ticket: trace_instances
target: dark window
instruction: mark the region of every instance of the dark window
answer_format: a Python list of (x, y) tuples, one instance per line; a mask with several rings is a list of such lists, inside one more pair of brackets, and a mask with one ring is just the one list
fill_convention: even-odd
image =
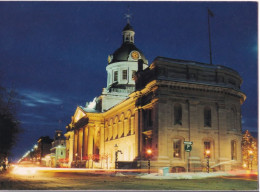
[(117, 81), (118, 81), (118, 71), (115, 71), (114, 74), (114, 82)]
[(136, 73), (136, 71), (134, 69), (132, 72), (132, 77), (133, 79)]
[(237, 155), (236, 150), (237, 152), (236, 147), (236, 142), (237, 141), (233, 140), (231, 142), (231, 160), (236, 160), (237, 159)]
[(179, 104), (175, 104), (174, 107), (174, 125), (182, 125), (182, 106)]
[(209, 107), (205, 107), (204, 110), (204, 126), (207, 127), (211, 127), (211, 109)]
[(176, 158), (181, 158), (181, 140), (179, 139), (175, 139), (173, 142), (173, 157)]
[(63, 155), (63, 152), (61, 150), (61, 155)]
[(123, 80), (127, 80), (127, 70), (123, 70), (122, 73), (122, 78)]
[(231, 120), (230, 118), (231, 122), (231, 129), (236, 129), (236, 124), (237, 120), (236, 115), (236, 110), (233, 108), (231, 108)]
[(152, 110), (148, 110), (148, 126), (152, 126)]
[(143, 130), (145, 131), (150, 130), (152, 125), (153, 125), (152, 114), (152, 110), (150, 109), (146, 110), (144, 110), (143, 113), (143, 117), (144, 125)]

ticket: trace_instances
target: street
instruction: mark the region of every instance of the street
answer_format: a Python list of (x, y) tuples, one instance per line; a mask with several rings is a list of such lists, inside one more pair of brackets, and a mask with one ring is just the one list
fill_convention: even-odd
[(133, 172), (126, 172), (126, 170), (122, 172), (119, 169), (116, 174), (115, 171), (79, 169), (69, 169), (26, 167), (24, 168), (20, 167), (12, 172), (10, 171), (1, 174), (0, 183), (0, 189), (3, 190), (117, 190), (115, 189), (128, 190), (258, 190), (258, 185), (257, 176), (256, 174), (213, 178), (197, 179), (178, 179), (174, 180), (170, 179), (144, 179), (136, 178), (137, 173)]

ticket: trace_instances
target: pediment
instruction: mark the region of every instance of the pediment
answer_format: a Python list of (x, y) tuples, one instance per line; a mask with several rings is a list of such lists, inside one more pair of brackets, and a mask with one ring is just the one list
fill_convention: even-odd
[(75, 123), (80, 120), (80, 119), (86, 115), (86, 112), (81, 109), (82, 108), (78, 106), (75, 112), (73, 117), (72, 117), (73, 119), (73, 123)]

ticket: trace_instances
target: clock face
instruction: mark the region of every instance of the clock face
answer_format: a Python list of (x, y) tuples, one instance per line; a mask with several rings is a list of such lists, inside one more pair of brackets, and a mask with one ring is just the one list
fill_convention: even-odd
[(131, 54), (132, 59), (136, 60), (139, 59), (139, 52), (135, 51), (134, 50)]

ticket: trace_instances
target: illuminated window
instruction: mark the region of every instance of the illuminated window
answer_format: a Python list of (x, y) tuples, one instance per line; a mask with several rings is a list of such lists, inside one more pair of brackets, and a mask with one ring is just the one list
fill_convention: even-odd
[(182, 108), (180, 104), (175, 104), (174, 107), (174, 125), (182, 125)]
[(210, 151), (210, 153), (208, 154), (210, 158), (212, 152), (211, 147), (211, 142), (209, 141), (204, 141), (204, 158), (208, 157), (207, 156), (206, 151)]
[(173, 157), (176, 158), (181, 158), (181, 140), (179, 139), (174, 139), (173, 144)]
[(204, 127), (211, 127), (211, 111), (210, 107), (205, 107), (204, 110)]
[(127, 80), (127, 70), (123, 70), (122, 73), (122, 78), (123, 80)]
[(237, 147), (236, 142), (237, 141), (233, 140), (231, 142), (231, 160), (236, 160), (237, 159), (237, 155), (236, 150), (237, 152), (237, 148), (236, 145)]
[(114, 71), (114, 82), (118, 81), (118, 71)]

